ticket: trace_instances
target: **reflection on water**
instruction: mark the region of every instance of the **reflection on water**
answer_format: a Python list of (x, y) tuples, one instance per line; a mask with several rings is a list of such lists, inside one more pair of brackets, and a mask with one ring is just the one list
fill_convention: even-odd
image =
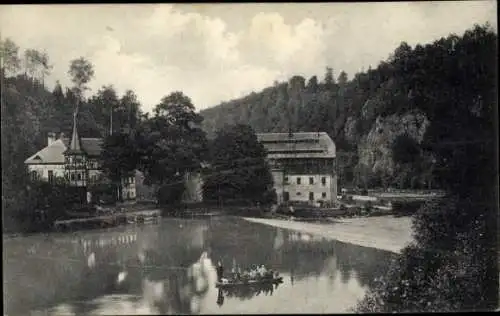
[(222, 307), (225, 297), (232, 298), (237, 298), (241, 300), (248, 300), (260, 295), (261, 294), (266, 295), (273, 295), (274, 290), (278, 288), (279, 284), (265, 284), (257, 286), (241, 286), (229, 288), (219, 288), (218, 293), (217, 300), (217, 304)]
[[(186, 220), (166, 219), (157, 225), (129, 226), (106, 230), (24, 237), (4, 241), (4, 306), (7, 315), (46, 314), (84, 315), (91, 314), (103, 315), (136, 314), (261, 313), (328, 313), (343, 312), (354, 305), (376, 278), (384, 274), (392, 255), (386, 252), (327, 240), (308, 234), (297, 233), (236, 219), (222, 218), (210, 220)], [(234, 264), (246, 268), (256, 264), (278, 271), (284, 280), (283, 284), (264, 287), (242, 287), (220, 290), (215, 287), (216, 275), (214, 263), (221, 261), (228, 272)]]

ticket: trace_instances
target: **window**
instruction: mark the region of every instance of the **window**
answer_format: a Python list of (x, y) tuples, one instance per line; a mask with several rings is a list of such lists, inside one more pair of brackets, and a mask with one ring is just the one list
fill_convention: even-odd
[(32, 180), (36, 180), (38, 179), (38, 175), (37, 171), (32, 171), (31, 174), (31, 178)]
[(289, 192), (284, 192), (284, 195), (283, 195), (285, 203), (287, 201), (289, 201)]
[(75, 179), (75, 174), (72, 173), (71, 176), (71, 180), (74, 181)]
[(77, 179), (78, 181), (82, 180), (82, 176), (81, 173), (78, 173), (77, 175)]
[(313, 177), (309, 177), (309, 183), (310, 185), (314, 184), (314, 178)]
[(326, 192), (322, 192), (322, 198), (326, 198)]
[(296, 195), (299, 196), (301, 195), (301, 192), (296, 192)]
[(301, 178), (299, 177), (297, 177), (296, 181), (298, 182), (296, 183), (300, 185), (301, 183)]
[(313, 192), (309, 192), (309, 200), (312, 201), (314, 200), (314, 193)]
[(323, 186), (327, 185), (326, 184), (326, 177), (322, 177), (321, 181)]
[(48, 181), (51, 183), (55, 182), (54, 181), (54, 175), (52, 170), (48, 170)]
[(289, 179), (288, 176), (285, 176), (284, 179), (284, 183), (287, 184), (289, 183)]

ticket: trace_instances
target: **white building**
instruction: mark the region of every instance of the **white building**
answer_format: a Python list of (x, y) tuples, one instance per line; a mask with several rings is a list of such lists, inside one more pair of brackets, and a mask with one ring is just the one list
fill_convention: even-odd
[(297, 133), (258, 133), (257, 136), (268, 152), (267, 157), (273, 177), (278, 203), (289, 201), (300, 201), (314, 203), (321, 201), (335, 203), (337, 199), (337, 175), (335, 163), (336, 155), (336, 147), (332, 139), (324, 132), (299, 132)]
[[(89, 186), (96, 182), (102, 173), (100, 168), (99, 159), (102, 149), (102, 138), (80, 138), (77, 130), (76, 113), (74, 114), (73, 131), (71, 141), (63, 136), (56, 139), (55, 134), (50, 133), (48, 137), (48, 145), (24, 161), (31, 173), (31, 177), (51, 182), (58, 178), (63, 178), (67, 180), (71, 186), (78, 188), (89, 202), (92, 198), (89, 191)], [(136, 197), (136, 188), (135, 173), (122, 178), (122, 194), (124, 200), (134, 200)]]

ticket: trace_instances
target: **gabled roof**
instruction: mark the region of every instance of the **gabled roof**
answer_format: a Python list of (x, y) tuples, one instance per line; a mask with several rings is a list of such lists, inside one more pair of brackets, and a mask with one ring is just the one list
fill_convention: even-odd
[[(102, 138), (80, 138), (81, 150), (82, 150), (88, 155), (94, 157), (96, 156), (100, 156), (102, 150), (103, 140)], [(69, 144), (69, 139), (65, 139), (65, 144), (69, 149), (70, 142)]]
[[(25, 160), (25, 164), (38, 164), (42, 163), (47, 164), (63, 164), (65, 161), (64, 154), (68, 149), (71, 141), (67, 138), (63, 139), (59, 139), (55, 141), (50, 145), (44, 148)], [(102, 149), (102, 144), (103, 140), (100, 138), (81, 138), (81, 146), (83, 151), (88, 155), (92, 157), (96, 157), (100, 156)]]
[(276, 159), (279, 158), (334, 158), (336, 155), (336, 148), (334, 143), (327, 133), (323, 132), (299, 132), (290, 134), (288, 133), (258, 133), (257, 136), (258, 140), (264, 145), (268, 152), (268, 158)]
[(67, 147), (63, 140), (59, 139), (48, 146), (39, 151), (24, 161), (27, 164), (41, 164), (39, 163), (63, 164), (65, 160), (63, 154), (66, 150)]

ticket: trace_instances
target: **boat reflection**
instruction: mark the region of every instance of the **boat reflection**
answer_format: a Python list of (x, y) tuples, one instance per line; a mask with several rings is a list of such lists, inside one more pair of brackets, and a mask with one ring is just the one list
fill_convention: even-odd
[(217, 301), (217, 305), (222, 306), (224, 303), (225, 298), (237, 298), (241, 300), (248, 300), (260, 295), (263, 294), (267, 296), (272, 296), (274, 291), (278, 289), (280, 283), (271, 284), (273, 283), (267, 283), (267, 284), (235, 286), (233, 287), (219, 288), (218, 291)]

